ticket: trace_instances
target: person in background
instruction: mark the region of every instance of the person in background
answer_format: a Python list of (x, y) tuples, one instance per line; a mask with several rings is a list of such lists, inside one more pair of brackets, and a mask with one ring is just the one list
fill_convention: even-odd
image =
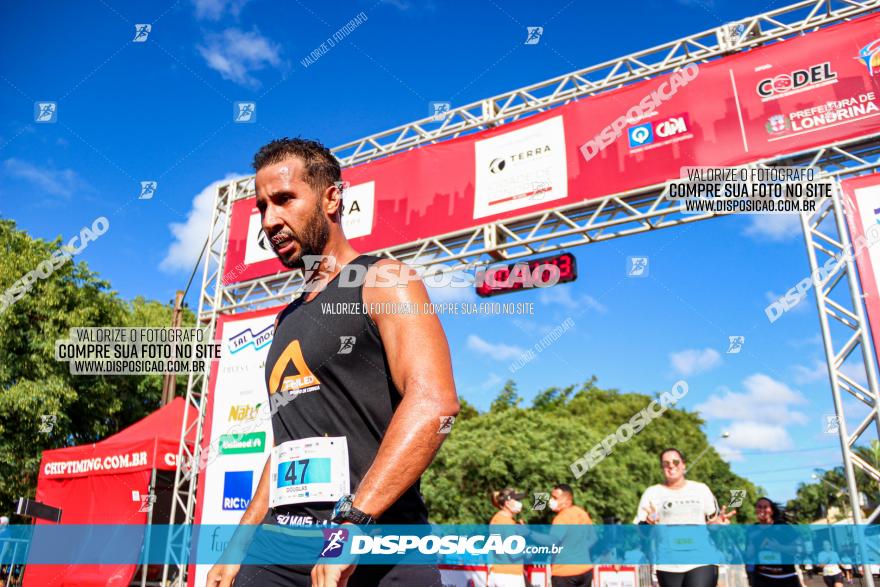
[[(568, 484), (560, 483), (552, 489), (549, 505), (550, 509), (556, 513), (552, 521), (552, 525), (574, 526), (579, 525), (593, 525), (589, 512), (574, 504), (574, 496), (573, 489)], [(560, 564), (554, 563), (551, 568), (551, 577), (552, 587), (590, 587), (592, 582), (593, 569), (592, 565)], [(568, 529), (559, 541), (568, 552), (588, 553), (588, 545), (583, 535), (578, 533), (576, 529)]]
[(840, 558), (838, 554), (832, 550), (830, 541), (826, 540), (822, 544), (822, 549), (818, 554), (816, 559), (823, 575), (823, 579), (827, 587), (843, 587), (843, 575), (839, 566)]
[[(639, 503), (635, 523), (646, 524), (679, 524), (688, 525), (727, 524), (737, 511), (726, 512), (726, 508), (720, 508), (710, 489), (705, 484), (685, 479), (686, 461), (681, 451), (675, 448), (667, 448), (660, 453), (660, 462), (664, 477), (664, 483), (651, 486), (645, 490)], [(656, 564), (655, 569), (660, 587), (716, 587), (718, 580), (718, 566), (711, 564)], [(684, 545), (675, 544), (668, 547), (677, 550), (690, 550), (696, 547), (692, 544)]]
[(844, 550), (841, 557), (840, 566), (845, 580), (847, 584), (853, 584), (853, 571), (852, 558), (849, 550)]
[[(492, 503), (498, 510), (493, 516), (489, 523), (490, 525), (517, 525), (523, 523), (517, 517), (522, 510), (523, 506), (521, 501), (525, 495), (509, 487), (492, 493)], [(523, 563), (515, 564), (493, 564), (490, 568), (488, 587), (526, 587)]]
[[(761, 497), (756, 501), (755, 510), (759, 525), (748, 532), (747, 547), (747, 560), (755, 564), (751, 582), (752, 587), (800, 587), (801, 582), (794, 564), (782, 561), (787, 560), (793, 561), (799, 550), (799, 538), (797, 532), (787, 524), (783, 513), (775, 502), (766, 497)], [(766, 531), (760, 526), (775, 526), (772, 530)]]

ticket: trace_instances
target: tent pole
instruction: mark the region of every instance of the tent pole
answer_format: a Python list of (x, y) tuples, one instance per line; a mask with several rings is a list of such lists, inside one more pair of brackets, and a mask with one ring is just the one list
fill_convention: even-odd
[(154, 465), (151, 474), (151, 480), (148, 489), (148, 512), (146, 530), (146, 535), (144, 553), (145, 556), (142, 568), (140, 587), (146, 587), (148, 564), (149, 560), (151, 536), (151, 531), (153, 507), (158, 500), (152, 501), (154, 495), (156, 482), (156, 469), (154, 460)]

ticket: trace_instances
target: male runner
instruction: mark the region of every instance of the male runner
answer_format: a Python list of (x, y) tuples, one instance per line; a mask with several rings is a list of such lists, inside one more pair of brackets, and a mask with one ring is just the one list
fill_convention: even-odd
[[(322, 304), (412, 304), (419, 308), (430, 301), (423, 284), (402, 263), (358, 254), (347, 241), (341, 226), (340, 166), (334, 156), (318, 142), (300, 139), (279, 139), (261, 148), (255, 157), (257, 203), (264, 230), (281, 262), (290, 269), (303, 268), (303, 255), (324, 255), (336, 260), (321, 267), (322, 291), (308, 291), (279, 313), (265, 373), (271, 407), (275, 447), (240, 524), (328, 525), (333, 523), (427, 524), (427, 511), (419, 491), (419, 478), (430, 464), (446, 435), (438, 432), (443, 418), (456, 415), (459, 409), (446, 337), (436, 316), (429, 313), (322, 313)], [(441, 585), (438, 569), (428, 566), (370, 566), (366, 565), (266, 566), (217, 565), (209, 573), (208, 586), (271, 586)], [(341, 267), (360, 264), (367, 272), (363, 286), (342, 287), (338, 278)], [(404, 285), (390, 286), (389, 274)], [(374, 279), (380, 267), (384, 278)]]

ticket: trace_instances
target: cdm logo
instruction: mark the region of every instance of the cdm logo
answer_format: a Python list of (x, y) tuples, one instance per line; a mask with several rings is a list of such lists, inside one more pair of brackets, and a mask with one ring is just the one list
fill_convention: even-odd
[(225, 471), (224, 478), (222, 510), (245, 510), (249, 503), (253, 494), (253, 471)]
[(656, 121), (648, 122), (630, 127), (628, 129), (629, 146), (631, 149), (644, 146), (655, 142), (659, 142), (689, 132), (688, 118), (686, 114), (678, 114)]

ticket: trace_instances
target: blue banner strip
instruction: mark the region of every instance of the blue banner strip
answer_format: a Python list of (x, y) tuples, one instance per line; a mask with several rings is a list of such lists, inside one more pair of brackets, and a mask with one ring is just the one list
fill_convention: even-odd
[(168, 563), (207, 564), (217, 563), (311, 565), (319, 561), (340, 563), (355, 561), (359, 564), (440, 564), (463, 565), (500, 564), (739, 564), (776, 566), (794, 564), (841, 562), (855, 564), (880, 564), (880, 526), (827, 525), (760, 525), (664, 526), (634, 525), (556, 526), (417, 525), (395, 526), (280, 526), (192, 525), (188, 526), (96, 525), (11, 525), (0, 534), (0, 564), (164, 564)]

